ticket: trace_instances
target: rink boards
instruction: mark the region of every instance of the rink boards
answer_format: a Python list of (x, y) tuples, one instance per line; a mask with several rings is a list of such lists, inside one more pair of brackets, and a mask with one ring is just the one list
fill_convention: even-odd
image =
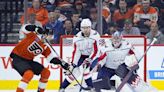
[[(164, 65), (163, 61), (164, 57), (164, 52), (161, 51), (164, 51), (164, 47), (162, 46), (153, 46), (150, 50), (147, 55), (147, 81), (152, 84), (152, 85), (160, 90), (164, 90), (163, 84), (164, 86)], [(20, 76), (13, 68), (12, 70), (11, 62), (11, 58), (10, 60), (9, 55), (14, 46), (6, 46), (2, 45), (4, 46), (0, 46), (0, 90), (14, 90), (17, 86), (21, 77)], [(34, 59), (41, 63), (46, 67), (50, 67), (49, 68), (51, 71), (51, 76), (48, 83), (47, 89), (53, 90), (57, 90), (59, 88), (60, 82), (60, 71), (59, 66), (48, 65), (46, 62), (45, 57), (44, 59), (41, 55)], [(37, 89), (38, 81), (39, 77), (37, 76), (36, 75), (33, 79), (33, 81), (31, 81), (28, 87), (28, 89)], [(140, 66), (139, 75), (141, 75), (143, 79), (143, 63), (141, 63)], [(60, 51), (59, 46), (54, 46), (54, 49), (59, 52)], [(66, 61), (70, 61), (70, 57), (69, 56), (64, 58), (68, 60)], [(71, 49), (66, 48), (64, 49), (70, 53), (70, 51)], [(143, 51), (140, 47), (137, 47), (138, 50)]]

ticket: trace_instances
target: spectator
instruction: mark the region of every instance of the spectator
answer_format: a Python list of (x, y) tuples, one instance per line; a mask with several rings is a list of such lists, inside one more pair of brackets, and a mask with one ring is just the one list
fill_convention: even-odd
[(88, 17), (89, 17), (87, 12), (87, 8), (84, 9), (83, 6), (83, 2), (80, 0), (76, 0), (74, 6), (75, 11), (79, 13), (80, 14), (80, 18), (83, 18), (81, 19)]
[(108, 29), (105, 35), (111, 35), (117, 31), (118, 31), (117, 26), (118, 25), (114, 22), (111, 22), (110, 24), (109, 22)]
[(102, 15), (105, 19), (107, 23), (109, 23), (111, 18), (111, 15), (109, 7), (109, 0), (104, 0), (103, 3)]
[(125, 0), (120, 0), (119, 3), (119, 9), (115, 10), (113, 16), (113, 21), (117, 23), (119, 28), (122, 28), (124, 25), (124, 20), (127, 19), (132, 19), (133, 17), (133, 9), (128, 9), (127, 6), (127, 2), (126, 4)]
[(87, 7), (92, 8), (90, 7), (95, 7), (97, 0), (83, 0), (83, 2), (86, 2), (87, 6)]
[(55, 3), (54, 5), (55, 1), (56, 0), (42, 0), (42, 1), (41, 5), (49, 11), (47, 12), (53, 12), (55, 8)]
[(54, 11), (54, 15), (55, 13), (58, 19), (59, 18), (61, 14), (61, 12), (59, 7), (56, 7)]
[(68, 1), (70, 0), (59, 0), (58, 4), (56, 5), (59, 7), (71, 7), (73, 5)]
[(158, 18), (158, 14), (157, 10), (153, 7), (150, 6), (150, 0), (142, 0), (142, 4), (140, 8), (137, 9), (134, 13), (134, 18), (133, 23), (134, 21), (135, 26), (139, 27), (141, 31), (141, 34), (147, 34), (145, 33), (149, 32), (150, 28), (149, 30), (151, 23), (156, 22), (157, 22)]
[[(59, 0), (58, 3), (57, 8), (60, 8), (60, 13), (65, 16), (61, 16), (63, 17), (66, 16), (64, 17), (70, 18), (73, 10), (75, 10), (73, 8), (73, 4), (71, 2), (73, 1), (67, 0)], [(64, 19), (64, 21), (65, 21), (65, 20)]]
[(115, 5), (117, 0), (108, 0), (110, 4), (111, 4)]
[(133, 27), (133, 25), (132, 20), (128, 19), (126, 19), (124, 23), (124, 27), (122, 33), (122, 35), (140, 35), (141, 34), (139, 28), (135, 27)]
[(58, 34), (60, 34), (63, 29), (63, 23), (62, 22), (58, 20), (58, 17), (56, 13), (52, 12), (50, 12), (49, 15), (49, 21), (46, 25), (46, 28), (52, 31), (53, 35), (54, 42), (52, 42), (58, 44), (59, 42), (59, 38), (60, 38)]
[(119, 8), (117, 7), (116, 2), (118, 0), (109, 0), (109, 3), (108, 3), (111, 14), (111, 18), (112, 18), (115, 10)]
[(148, 41), (150, 42), (154, 39), (152, 38), (157, 38), (157, 42), (156, 40), (155, 44), (164, 44), (164, 36), (159, 30), (158, 24), (156, 23), (152, 23), (150, 27), (150, 32), (146, 34)]
[(154, 0), (154, 1), (151, 5), (156, 8), (159, 12), (158, 13), (158, 21), (159, 27), (163, 34), (164, 32), (164, 0)]
[(65, 15), (61, 14), (61, 9), (58, 7), (56, 7), (54, 11), (54, 12), (56, 15), (58, 20), (62, 22), (66, 20), (67, 18)]
[[(90, 17), (92, 24), (92, 29), (97, 30), (97, 23), (98, 19), (97, 15), (97, 11), (96, 7), (92, 7), (90, 10)], [(103, 34), (106, 34), (108, 27), (108, 25), (104, 18), (105, 17), (102, 17), (103, 29)]]
[[(28, 7), (27, 14), (31, 14), (32, 13), (36, 14), (36, 20), (40, 22), (41, 22), (42, 26), (44, 26), (48, 21), (48, 12), (45, 8), (41, 7), (41, 3), (40, 0), (32, 0), (32, 6), (33, 7), (29, 8)], [(20, 21), (22, 25), (24, 22), (24, 16), (22, 16)]]
[(42, 28), (42, 24), (38, 21), (37, 21), (35, 17), (36, 17), (36, 15), (32, 13), (33, 14), (28, 14), (27, 19), (27, 24), (23, 24), (20, 29), (19, 34), (19, 40), (21, 40), (25, 37), (25, 33), (22, 31), (24, 30), (26, 25), (34, 25), (38, 26)]
[(134, 12), (135, 11), (141, 7), (142, 5), (142, 0), (137, 0), (137, 5), (136, 3), (133, 7)]
[(64, 21), (63, 29), (65, 30), (63, 30), (61, 35), (74, 35), (78, 32), (74, 32), (73, 27), (72, 21), (69, 19), (68, 19)]
[[(132, 8), (137, 2), (137, 0), (121, 0), (124, 1), (127, 3), (127, 7), (130, 8)], [(116, 4), (118, 8), (119, 6), (119, 1), (122, 1), (120, 0), (116, 0)]]
[(128, 9), (129, 8), (132, 8), (137, 2), (137, 0), (125, 0), (127, 4)]
[(81, 15), (76, 12), (73, 12), (72, 17), (71, 15), (71, 19), (73, 26), (73, 30), (77, 32), (81, 31), (80, 30), (80, 19), (79, 16)]

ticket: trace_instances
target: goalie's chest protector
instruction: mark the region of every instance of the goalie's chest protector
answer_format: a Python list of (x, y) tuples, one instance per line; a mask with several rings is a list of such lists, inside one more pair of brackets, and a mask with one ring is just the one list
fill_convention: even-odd
[(116, 49), (111, 45), (108, 47), (107, 48), (106, 55), (107, 53), (107, 60), (105, 64), (106, 67), (114, 69), (117, 69), (118, 66), (123, 63), (125, 58), (129, 53), (130, 48), (129, 47), (127, 43), (125, 42), (126, 43), (123, 42), (121, 46), (119, 46), (121, 47)]

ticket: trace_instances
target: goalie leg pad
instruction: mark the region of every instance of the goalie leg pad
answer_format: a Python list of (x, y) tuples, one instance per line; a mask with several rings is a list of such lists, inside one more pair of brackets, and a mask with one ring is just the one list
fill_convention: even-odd
[[(127, 75), (130, 70), (128, 69), (126, 64), (124, 63), (120, 65), (119, 66), (116, 70), (117, 71), (115, 71), (117, 76), (118, 76), (122, 79), (124, 79), (126, 75)], [(130, 84), (132, 84), (133, 80), (134, 82), (135, 80), (136, 79), (138, 75), (133, 72), (132, 72), (131, 76), (127, 82)]]
[(127, 67), (127, 64), (126, 66), (124, 62), (123, 64), (119, 65), (115, 72), (116, 72), (116, 76), (117, 75), (122, 79), (128, 74), (129, 70)]

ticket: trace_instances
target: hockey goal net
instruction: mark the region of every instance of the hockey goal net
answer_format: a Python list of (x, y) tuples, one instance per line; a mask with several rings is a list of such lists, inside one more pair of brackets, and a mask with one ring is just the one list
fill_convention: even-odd
[[(73, 36), (62, 36), (60, 40), (60, 50), (61, 58), (67, 62), (71, 62), (72, 58), (73, 46)], [(145, 36), (124, 36), (123, 39), (124, 39), (133, 45), (133, 46), (136, 50), (139, 55), (142, 56), (146, 50), (146, 40)], [(138, 71), (138, 73), (141, 77), (143, 79), (146, 81), (146, 54), (141, 61), (139, 65), (140, 67)], [(100, 40), (99, 41), (99, 45), (102, 46), (105, 44), (105, 40), (107, 40), (111, 39), (111, 36), (101, 36)], [(64, 79), (64, 75), (62, 70), (61, 72), (61, 76), (60, 80), (62, 81)]]

